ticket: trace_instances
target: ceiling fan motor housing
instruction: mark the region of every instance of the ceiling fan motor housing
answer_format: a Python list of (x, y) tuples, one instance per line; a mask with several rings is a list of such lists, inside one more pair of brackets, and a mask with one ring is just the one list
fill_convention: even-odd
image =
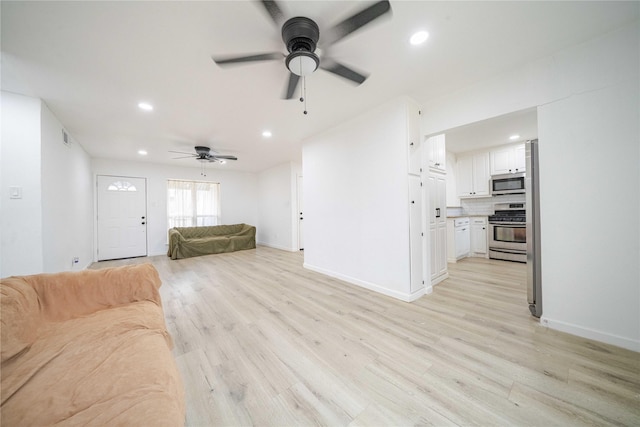
[(197, 145), (199, 146), (194, 147), (199, 156), (205, 156), (210, 153), (209, 152), (211, 149), (209, 147), (205, 147), (201, 145)]
[(319, 38), (319, 26), (312, 20), (305, 17), (295, 17), (286, 21), (282, 28), (282, 37), (290, 53), (301, 50), (305, 50), (309, 52), (314, 52)]

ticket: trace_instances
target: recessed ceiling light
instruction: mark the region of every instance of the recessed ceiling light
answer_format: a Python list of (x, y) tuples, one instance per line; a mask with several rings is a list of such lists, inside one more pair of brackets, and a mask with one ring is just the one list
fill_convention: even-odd
[(138, 154), (140, 155), (144, 155), (143, 156), (148, 154), (149, 153), (145, 150), (138, 150)]
[(423, 43), (428, 39), (429, 35), (429, 33), (425, 31), (418, 31), (411, 36), (410, 40), (410, 44), (415, 45), (419, 45)]
[(262, 132), (262, 136), (266, 138), (270, 138), (272, 136), (272, 132), (268, 130), (266, 130)]
[(512, 135), (508, 138), (511, 140), (516, 140), (520, 138), (520, 135), (516, 134)]
[(140, 102), (138, 105), (139, 108), (146, 111), (151, 111), (153, 110), (153, 106), (151, 104), (144, 102)]

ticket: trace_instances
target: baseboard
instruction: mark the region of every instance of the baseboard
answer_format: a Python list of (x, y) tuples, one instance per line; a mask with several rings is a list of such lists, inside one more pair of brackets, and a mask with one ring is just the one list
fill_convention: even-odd
[(540, 324), (549, 328), (581, 337), (601, 342), (634, 351), (640, 352), (640, 341), (627, 338), (580, 326), (565, 322), (547, 318), (543, 315), (540, 320)]
[(399, 292), (385, 288), (376, 284), (358, 279), (339, 273), (319, 267), (304, 263), (303, 267), (309, 270), (313, 271), (335, 278), (360, 287), (365, 288), (384, 295), (407, 302), (412, 302), (424, 295), (425, 293), (431, 293), (432, 289), (430, 285), (429, 287), (429, 291), (427, 292), (427, 288), (423, 288), (413, 293), (409, 294)]
[(298, 252), (298, 249), (296, 248), (287, 247), (274, 244), (265, 242), (257, 242), (257, 245), (265, 246), (273, 248), (290, 252)]
[(431, 286), (436, 285), (445, 280), (449, 278), (449, 275), (447, 271), (446, 273), (440, 276), (433, 281), (432, 280)]

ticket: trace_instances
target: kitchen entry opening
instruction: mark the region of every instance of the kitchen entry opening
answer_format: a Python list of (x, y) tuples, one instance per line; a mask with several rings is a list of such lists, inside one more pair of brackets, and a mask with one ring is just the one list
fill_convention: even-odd
[(178, 227), (211, 226), (220, 224), (220, 184), (211, 182), (176, 180), (167, 180), (167, 220), (168, 228)]

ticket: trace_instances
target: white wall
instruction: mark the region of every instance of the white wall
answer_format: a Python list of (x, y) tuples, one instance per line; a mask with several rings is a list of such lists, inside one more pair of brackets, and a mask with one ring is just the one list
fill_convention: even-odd
[(446, 154), (446, 203), (447, 207), (457, 207), (461, 206), (461, 201), (457, 193), (456, 167), (457, 161), (457, 157), (455, 153), (447, 151)]
[[(1, 92), (1, 125), (1, 195), (0, 206), (1, 242), (1, 262), (0, 277), (40, 273), (43, 269), (42, 204), (41, 199), (41, 165), (40, 122), (41, 100), (5, 92)], [(22, 199), (9, 199), (9, 187), (21, 187)]]
[[(91, 263), (93, 258), (93, 225), (91, 221), (93, 202), (89, 156), (75, 141), (68, 147), (62, 143), (62, 125), (41, 100), (2, 91), (2, 200), (0, 205), (2, 229), (2, 267), (1, 276), (30, 274), (83, 269)], [(9, 187), (21, 187), (22, 199), (9, 199)], [(72, 264), (72, 257), (79, 257), (79, 264)]]
[(638, 120), (640, 113), (639, 65), (640, 21), (630, 25), (586, 43), (574, 47), (441, 98), (424, 101), (423, 130), (424, 134), (433, 134), (457, 126), (532, 107), (538, 107), (541, 225), (543, 325), (640, 351), (640, 179), (638, 173), (640, 161)]
[(301, 169), (295, 163), (287, 162), (258, 173), (258, 210), (259, 214), (257, 232), (257, 240), (259, 244), (289, 251), (298, 251), (297, 240), (296, 193), (296, 173)]
[[(67, 145), (63, 144), (62, 133), (63, 126), (43, 102), (41, 113), (42, 185), (43, 272), (53, 272), (84, 269), (93, 262), (93, 190), (90, 158), (81, 146), (69, 135), (71, 143)], [(78, 257), (79, 261), (76, 265), (71, 262), (74, 257)]]
[(167, 191), (166, 180), (171, 179), (217, 182), (221, 184), (221, 219), (223, 224), (246, 223), (252, 225), (256, 225), (258, 221), (258, 193), (257, 174), (222, 170), (221, 166), (211, 165), (206, 172), (206, 177), (202, 177), (199, 163), (194, 167), (172, 166), (140, 162), (135, 162), (105, 159), (92, 159), (92, 169), (94, 175), (113, 175), (118, 176), (141, 177), (147, 179), (147, 224), (148, 256), (167, 254), (167, 206), (166, 195)]
[(405, 300), (410, 299), (410, 279), (407, 141), (407, 105), (404, 99), (386, 104), (308, 140), (303, 144), (305, 267)]

